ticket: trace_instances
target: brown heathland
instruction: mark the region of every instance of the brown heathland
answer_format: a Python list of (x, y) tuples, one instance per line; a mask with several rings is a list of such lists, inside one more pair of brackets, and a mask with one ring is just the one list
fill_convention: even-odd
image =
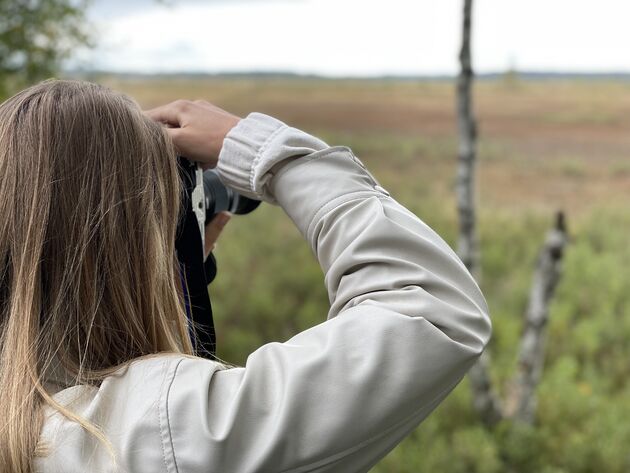
[[(480, 130), (478, 181), (480, 207), (488, 211), (550, 211), (560, 207), (577, 214), (606, 205), (615, 205), (627, 199), (630, 192), (630, 82), (497, 80), (478, 82), (475, 91), (475, 106)], [(110, 79), (104, 82), (135, 97), (146, 109), (178, 98), (205, 99), (242, 116), (252, 111), (266, 113), (321, 137), (332, 145), (350, 145), (395, 196), (400, 188), (400, 201), (414, 198), (408, 192), (451, 200), (457, 148), (453, 83), (447, 82), (398, 82), (345, 80), (197, 79), (130, 80)]]

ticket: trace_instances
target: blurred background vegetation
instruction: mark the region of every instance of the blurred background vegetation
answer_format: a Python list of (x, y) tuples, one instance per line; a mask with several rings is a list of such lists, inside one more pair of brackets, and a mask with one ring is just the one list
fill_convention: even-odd
[[(492, 356), (491, 377), (501, 391), (514, 373), (522, 322), (536, 256), (556, 209), (565, 210), (572, 240), (564, 261), (564, 273), (551, 306), (546, 357), (535, 423), (530, 426), (504, 421), (491, 430), (483, 426), (472, 406), (470, 390), (466, 379), (426, 421), (375, 468), (374, 472), (514, 473), (630, 472), (630, 290), (630, 262), (628, 196), (630, 192), (630, 82), (626, 79), (571, 79), (537, 80), (512, 72), (477, 82), (474, 94), (480, 133), (477, 182), (482, 284), (494, 323), (494, 336), (488, 349)], [(253, 111), (266, 113), (317, 136), (329, 144), (350, 146), (393, 197), (420, 217), (455, 247), (457, 235), (457, 220), (454, 188), (457, 151), (454, 80), (357, 80), (262, 77), (154, 77), (93, 73), (87, 77), (133, 96), (146, 109), (178, 98), (205, 99), (242, 117)], [(249, 353), (268, 341), (284, 341), (299, 331), (324, 321), (329, 304), (320, 267), (295, 227), (280, 208), (264, 204), (251, 215), (234, 217), (217, 244), (218, 276), (210, 288), (217, 327), (219, 356), (232, 363), (244, 365)], [(74, 45), (88, 43), (81, 3), (67, 1), (0, 1), (0, 99), (51, 74), (67, 76), (56, 68)]]
[[(545, 368), (538, 390), (538, 413), (534, 426), (513, 425), (506, 421), (490, 431), (483, 427), (473, 409), (467, 380), (408, 438), (373, 470), (378, 473), (459, 472), (630, 472), (630, 342), (630, 245), (630, 219), (625, 198), (630, 191), (628, 118), (630, 114), (630, 82), (498, 80), (479, 82), (475, 97), (481, 135), (478, 168), (478, 221), (481, 248), (482, 286), (495, 325), (490, 348), (494, 384), (503, 389), (514, 373), (523, 317), (535, 261), (556, 209), (565, 209), (572, 241), (565, 256), (564, 273), (551, 307)], [(102, 81), (135, 97), (148, 107), (180, 97), (202, 97), (243, 117), (252, 110), (269, 114), (325, 140), (329, 145), (349, 145), (392, 196), (424, 220), (454, 247), (458, 236), (454, 186), (457, 161), (453, 83), (447, 82), (260, 80), (123, 80), (110, 76)], [(329, 306), (322, 271), (298, 231), (280, 208), (264, 204), (252, 214), (233, 218), (217, 244), (218, 277), (210, 288), (217, 324), (219, 357), (243, 365), (249, 353), (268, 341), (284, 341), (299, 331), (324, 321)]]

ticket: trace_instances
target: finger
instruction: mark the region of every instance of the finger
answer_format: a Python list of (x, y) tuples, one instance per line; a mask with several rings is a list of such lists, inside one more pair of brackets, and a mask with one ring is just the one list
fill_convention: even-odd
[(149, 118), (155, 121), (172, 126), (179, 126), (179, 119), (176, 111), (166, 107), (160, 107), (145, 111), (144, 112)]
[(183, 128), (166, 128), (165, 126), (164, 131), (170, 136), (174, 143), (177, 143), (177, 141), (182, 135)]
[(232, 215), (230, 212), (224, 211), (216, 215), (206, 227), (205, 230), (205, 244), (206, 254), (212, 251), (216, 245), (216, 243), (221, 232), (229, 220), (231, 219)]
[(182, 150), (180, 144), (180, 137), (181, 139), (183, 129), (179, 128), (164, 128), (164, 130), (170, 137), (175, 147), (175, 150), (178, 155), (182, 155), (185, 154), (185, 150)]
[(168, 124), (172, 126), (179, 126), (182, 121), (182, 110), (183, 108), (180, 103), (182, 101), (176, 101), (169, 104), (151, 109), (144, 112), (148, 117), (156, 121)]

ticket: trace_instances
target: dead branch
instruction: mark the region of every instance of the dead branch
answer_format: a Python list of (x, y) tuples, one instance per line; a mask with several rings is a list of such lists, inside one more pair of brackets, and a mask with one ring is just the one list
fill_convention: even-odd
[(561, 276), (561, 270), (563, 257), (568, 238), (564, 216), (563, 212), (558, 212), (554, 226), (549, 232), (539, 255), (531, 287), (527, 309), (525, 315), (525, 324), (521, 342), (517, 371), (514, 377), (506, 404), (506, 415), (519, 421), (531, 424), (534, 420), (536, 404), (535, 390), (540, 380), (544, 363), (546, 330), (549, 313), (549, 305)]

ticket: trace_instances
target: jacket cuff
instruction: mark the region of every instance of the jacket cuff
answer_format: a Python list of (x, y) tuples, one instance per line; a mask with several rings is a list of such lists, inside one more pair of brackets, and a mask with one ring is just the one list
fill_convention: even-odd
[(216, 169), (217, 173), (223, 184), (235, 190), (246, 197), (277, 204), (275, 197), (270, 193), (267, 184), (273, 175), (281, 166), (277, 166), (283, 161), (288, 160), (320, 150), (328, 148), (327, 144), (320, 139), (298, 129), (294, 128), (275, 118), (259, 112), (252, 112), (247, 117), (240, 120), (227, 134), (220, 152)]

